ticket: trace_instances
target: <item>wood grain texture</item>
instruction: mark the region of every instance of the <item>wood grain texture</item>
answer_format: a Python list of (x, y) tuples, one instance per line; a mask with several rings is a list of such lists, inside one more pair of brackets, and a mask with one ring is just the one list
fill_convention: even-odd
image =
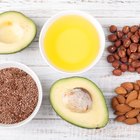
[[(110, 105), (111, 98), (115, 95), (113, 89), (121, 83), (127, 81), (134, 81), (140, 78), (138, 74), (126, 73), (120, 77), (116, 77), (111, 74), (112, 69), (111, 65), (106, 62), (106, 58), (107, 54), (106, 49), (102, 58), (96, 66), (87, 72), (80, 75), (88, 78), (92, 80), (99, 86), (100, 86), (105, 96), (108, 108), (109, 108), (110, 122), (105, 128), (92, 130), (78, 128), (64, 121), (59, 117), (56, 114), (52, 109), (49, 100), (49, 89), (53, 82), (61, 78), (67, 77), (72, 75), (58, 73), (54, 71), (45, 63), (40, 54), (39, 49), (38, 40), (40, 31), (43, 25), (48, 18), (60, 11), (67, 10), (81, 10), (89, 13), (97, 18), (102, 25), (106, 36), (108, 33), (108, 26), (111, 24), (115, 24), (120, 28), (125, 25), (140, 24), (140, 1), (138, 0), (0, 0), (0, 12), (11, 10), (16, 10), (22, 12), (34, 20), (38, 27), (38, 32), (36, 37), (32, 44), (27, 48), (21, 52), (15, 54), (7, 55), (0, 55), (0, 62), (10, 61), (12, 60), (21, 62), (29, 66), (36, 72), (40, 79), (42, 83), (43, 87), (43, 98), (42, 105), (38, 113), (34, 119), (28, 124), (22, 127), (13, 129), (6, 129), (0, 128), (0, 140), (39, 140), (139, 140), (140, 138), (140, 132), (139, 134), (140, 125), (129, 126), (119, 123), (113, 121), (114, 115)], [(110, 44), (106, 39), (106, 47)]]

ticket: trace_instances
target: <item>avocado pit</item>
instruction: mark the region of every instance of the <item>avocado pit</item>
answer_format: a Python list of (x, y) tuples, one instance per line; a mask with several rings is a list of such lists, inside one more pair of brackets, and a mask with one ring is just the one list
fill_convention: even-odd
[(92, 103), (92, 99), (89, 92), (85, 89), (80, 87), (75, 87), (77, 88), (70, 89), (66, 91), (63, 97), (63, 102), (68, 109), (74, 112), (82, 113), (86, 112), (91, 109)]

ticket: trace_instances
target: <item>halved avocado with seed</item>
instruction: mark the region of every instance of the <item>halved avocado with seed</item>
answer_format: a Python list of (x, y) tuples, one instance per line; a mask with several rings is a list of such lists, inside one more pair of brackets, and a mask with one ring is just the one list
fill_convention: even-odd
[(71, 77), (69, 78), (65, 78), (57, 81), (52, 85), (50, 93), (50, 100), (53, 107), (57, 114), (59, 115), (65, 120), (71, 123), (80, 127), (87, 128), (100, 128), (105, 126), (108, 122), (108, 111), (104, 97), (100, 89), (91, 81), (85, 78), (79, 77)]
[(21, 13), (14, 11), (9, 11), (0, 14), (0, 54), (5, 54), (14, 53), (19, 51), (25, 48), (31, 43), (35, 36), (37, 31), (35, 23), (30, 19)]

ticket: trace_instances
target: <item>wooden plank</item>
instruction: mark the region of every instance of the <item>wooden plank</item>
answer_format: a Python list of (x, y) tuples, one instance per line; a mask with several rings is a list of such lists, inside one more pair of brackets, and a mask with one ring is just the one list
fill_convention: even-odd
[(104, 128), (100, 129), (83, 129), (72, 125), (62, 120), (58, 120), (52, 119), (53, 120), (47, 119), (45, 120), (34, 120), (25, 126), (19, 128), (11, 129), (6, 129), (0, 128), (0, 132), (1, 140), (8, 140), (12, 138), (14, 138), (20, 140), (26, 140), (24, 139), (33, 140), (47, 140), (64, 140), (62, 139), (69, 140), (78, 140), (79, 137), (79, 140), (138, 140), (140, 136), (139, 130), (140, 128), (139, 124), (131, 126), (125, 125), (121, 123), (114, 122), (113, 120), (110, 120), (109, 124)]
[[(43, 89), (43, 98), (42, 105), (38, 113), (34, 119), (28, 124), (22, 127), (14, 129), (6, 129), (0, 128), (0, 140), (17, 140), (26, 140), (24, 139), (33, 140), (47, 140), (63, 140), (61, 139), (70, 140), (122, 140), (139, 140), (140, 136), (139, 130), (140, 126), (139, 124), (132, 126), (128, 126), (121, 123), (114, 122), (113, 119), (115, 116), (112, 109), (110, 104), (111, 98), (115, 95), (113, 91), (116, 86), (119, 86), (120, 83), (127, 81), (134, 81), (139, 79), (139, 75), (135, 73), (126, 73), (120, 77), (116, 77), (111, 74), (112, 69), (111, 65), (106, 62), (106, 57), (108, 53), (105, 51), (102, 58), (98, 64), (93, 68), (87, 72), (79, 75), (79, 76), (83, 76), (88, 78), (95, 82), (102, 90), (105, 96), (109, 110), (110, 120), (109, 124), (105, 128), (97, 130), (92, 130), (82, 129), (69, 124), (56, 115), (51, 106), (49, 100), (49, 90), (53, 82), (61, 78), (72, 76), (72, 75), (58, 73), (50, 68), (43, 60), (40, 54), (38, 46), (38, 39), (40, 31), (42, 27), (46, 20), (52, 16), (60, 11), (67, 10), (81, 10), (89, 13), (97, 18), (102, 25), (106, 36), (107, 36), (108, 32), (108, 26), (111, 24), (116, 24), (119, 28), (125, 25), (139, 24), (140, 10), (139, 8), (140, 2), (139, 0), (0, 0), (0, 12), (11, 10), (17, 10), (22, 12), (31, 18), (35, 21), (38, 27), (38, 32), (36, 37), (33, 43), (27, 48), (21, 52), (15, 54), (7, 55), (0, 55), (0, 62), (8, 61), (13, 60), (18, 61), (24, 63), (30, 67), (36, 72), (40, 79), (42, 83)], [(106, 39), (106, 47), (110, 44)]]
[(14, 0), (9, 1), (7, 0), (1, 0), (0, 5), (0, 11), (13, 10), (18, 10), (30, 16), (37, 17), (41, 17), (39, 16), (46, 17), (47, 17), (60, 11), (65, 10), (79, 10), (88, 11), (92, 14), (97, 17), (117, 17), (115, 18), (122, 17), (140, 17), (140, 13), (139, 6), (140, 2), (138, 0), (133, 2), (131, 1), (133, 0), (119, 1), (121, 2), (113, 0), (102, 1), (98, 0), (94, 1), (84, 1), (76, 0), (72, 2), (71, 0), (61, 1), (57, 1), (53, 0), (45, 1), (45, 0), (37, 2), (37, 0), (36, 1), (32, 0), (28, 1), (29, 0), (18, 0), (20, 1)]

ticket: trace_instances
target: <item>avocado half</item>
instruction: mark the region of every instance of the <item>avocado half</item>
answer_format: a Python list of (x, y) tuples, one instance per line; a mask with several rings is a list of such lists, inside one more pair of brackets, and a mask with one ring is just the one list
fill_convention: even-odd
[(0, 54), (7, 54), (14, 53), (20, 51), (25, 48), (31, 43), (34, 38), (36, 34), (37, 30), (35, 23), (30, 19), (23, 14), (19, 12), (13, 11), (6, 11), (8, 12), (1, 13), (0, 16)]
[(96, 84), (89, 80), (85, 78), (81, 77), (69, 77), (71, 78), (66, 78), (56, 81), (52, 86), (50, 92), (50, 99), (52, 106), (57, 114), (65, 120), (77, 126), (85, 128), (101, 128), (105, 126), (108, 122), (109, 116), (108, 111), (105, 100), (103, 94)]

